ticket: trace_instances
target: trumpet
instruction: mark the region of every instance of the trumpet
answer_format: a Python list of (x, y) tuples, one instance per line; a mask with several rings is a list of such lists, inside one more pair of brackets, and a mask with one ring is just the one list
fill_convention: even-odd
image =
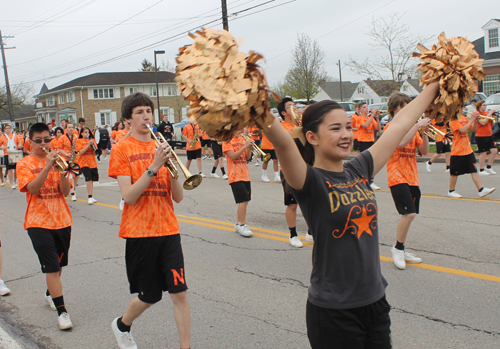
[(302, 120), (301, 116), (298, 115), (295, 110), (295, 106), (294, 104), (291, 108), (291, 113), (294, 125), (297, 126), (302, 127)]
[[(423, 127), (419, 129), (419, 131), (431, 138), (436, 139), (437, 139), (438, 135), (439, 135), (445, 139), (446, 133), (441, 131), (432, 125), (429, 125), (427, 130), (424, 128)], [(420, 121), (422, 120), (424, 116), (422, 116), (417, 120)]]
[[(179, 165), (186, 179), (183, 184), (183, 189), (190, 190), (194, 189), (200, 185), (202, 181), (201, 175), (197, 174), (192, 175), (189, 171), (179, 159), (176, 153), (172, 149), (170, 151)], [(169, 158), (165, 164), (173, 178), (178, 179), (179, 175), (178, 171), (173, 161)], [(159, 139), (155, 134), (148, 123), (148, 127), (152, 135), (157, 149), (163, 142), (167, 142), (161, 133), (158, 133)]]
[[(73, 163), (69, 164), (58, 154), (57, 155), (54, 165), (55, 169), (62, 174), (66, 175), (68, 172), (72, 172), (74, 176), (79, 176), (80, 174), (80, 168), (78, 164)], [(46, 153), (49, 154), (50, 152), (45, 148), (43, 148)]]
[[(480, 115), (479, 113), (478, 118), (480, 118), (490, 120), (494, 122), (498, 121), (497, 120), (495, 117), (486, 115), (487, 116)], [(470, 119), (470, 116), (474, 113), (468, 112), (466, 116), (466, 117)], [(493, 115), (497, 116), (498, 115), (494, 115), (499, 113), (493, 113)]]
[[(252, 152), (254, 156), (259, 157), (257, 156), (262, 156), (264, 162), (268, 162), (271, 158), (271, 154), (268, 154), (262, 151), (262, 150), (257, 144), (253, 143), (252, 144)], [(247, 141), (251, 139), (248, 135), (244, 135), (243, 133), (242, 137)]]

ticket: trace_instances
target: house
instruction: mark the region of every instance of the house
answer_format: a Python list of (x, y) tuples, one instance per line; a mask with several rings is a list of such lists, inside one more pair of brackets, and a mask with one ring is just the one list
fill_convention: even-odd
[(415, 97), (419, 95), (423, 90), (423, 86), (419, 85), (420, 80), (418, 79), (411, 79), (411, 77), (408, 77), (407, 80), (402, 81), (402, 84), (400, 89), (399, 92), (403, 93), (411, 97)]
[(364, 102), (368, 104), (381, 103), (386, 103), (393, 92), (399, 91), (403, 83), (402, 81), (386, 80), (373, 80), (369, 78), (368, 79), (361, 81), (357, 86), (351, 98), (353, 102)]
[[(358, 84), (359, 83), (353, 83), (349, 81), (341, 81), (343, 82), (335, 81), (330, 82), (324, 82), (320, 87), (320, 91), (312, 98), (317, 101), (328, 100), (332, 100), (338, 102), (344, 101), (349, 103), (353, 94)], [(342, 88), (342, 94), (341, 91), (341, 86)]]
[(91, 128), (95, 125), (100, 126), (111, 125), (121, 119), (121, 105), (124, 98), (132, 93), (141, 92), (148, 94), (153, 99), (155, 106), (155, 115), (154, 122), (159, 124), (160, 120), (156, 106), (157, 102), (157, 95), (155, 79), (157, 73), (160, 104), (160, 116), (163, 114), (168, 115), (171, 122), (179, 122), (182, 117), (186, 115), (188, 104), (180, 94), (174, 79), (176, 74), (164, 71), (152, 72), (139, 71), (137, 72), (119, 72), (97, 73), (75, 79), (52, 89), (50, 89), (44, 84), (39, 94), (35, 96), (36, 100), (35, 109), (38, 121), (58, 125), (63, 118), (69, 119), (75, 123), (83, 116), (86, 121), (86, 126)]
[(13, 125), (13, 129), (20, 131), (28, 130), (30, 125), (37, 122), (37, 119), (35, 109), (35, 105), (22, 105), (14, 108), (13, 113), (14, 124), (10, 123), (10, 118), (8, 114), (2, 115), (0, 113), (0, 122), (2, 125), (9, 124)]
[(500, 40), (499, 36), (500, 32), (500, 19), (491, 19), (483, 26), (484, 36), (472, 42), (480, 58), (484, 59), (483, 66), (484, 72), (486, 76), (483, 82), (479, 83), (479, 91), (483, 91), (487, 96), (500, 91)]

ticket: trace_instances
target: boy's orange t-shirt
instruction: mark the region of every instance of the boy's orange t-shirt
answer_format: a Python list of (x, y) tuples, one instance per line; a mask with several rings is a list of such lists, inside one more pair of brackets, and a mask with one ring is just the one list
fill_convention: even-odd
[(53, 230), (65, 228), (72, 225), (72, 218), (71, 213), (65, 198), (60, 189), (60, 173), (52, 167), (43, 186), (38, 194), (34, 195), (29, 192), (27, 188), (28, 184), (35, 179), (45, 166), (47, 159), (39, 159), (32, 155), (25, 157), (17, 163), (16, 169), (20, 192), (26, 192), (27, 206), (24, 223), (24, 229), (33, 228), (41, 228)]
[[(398, 147), (396, 149), (387, 163), (388, 186), (391, 187), (396, 185), (405, 183), (411, 186), (419, 186), (419, 182), (416, 158), (416, 148), (422, 144), (423, 142), (419, 132), (416, 133), (410, 142), (404, 147)], [(384, 127), (384, 131), (390, 126), (390, 122)]]
[[(222, 149), (224, 154), (226, 154), (228, 173), (228, 180), (229, 184), (240, 181), (250, 181), (250, 175), (247, 163), (246, 155), (246, 151), (242, 153), (238, 159), (234, 160), (226, 153), (231, 150), (235, 152), (239, 151), (243, 147), (245, 143), (245, 139), (242, 137), (234, 137), (228, 142), (223, 142)], [(249, 147), (247, 151), (250, 149)]]
[(31, 148), (31, 143), (29, 138), (26, 138), (25, 142), (24, 143), (23, 152), (27, 153), (32, 151)]
[(358, 119), (359, 115), (356, 113), (354, 113), (351, 117), (350, 119), (351, 125), (353, 129), (353, 135), (355, 140), (359, 139), (358, 138), (358, 130), (357, 132), (358, 126)]
[(470, 120), (463, 115), (460, 119), (456, 120), (450, 121), (450, 129), (454, 135), (451, 152), (451, 155), (456, 156), (460, 156), (467, 155), (473, 152), (470, 142), (468, 132), (462, 133), (458, 131), (461, 127), (465, 126)]
[[(162, 166), (147, 188), (132, 206), (125, 203), (122, 215), (119, 231), (119, 237), (126, 238), (132, 238), (155, 237), (179, 234), (180, 232), (171, 196), (171, 176), (166, 166)], [(110, 156), (109, 170), (108, 175), (115, 179), (119, 176), (130, 176), (132, 185), (138, 181), (153, 161), (156, 150), (153, 140), (146, 142), (139, 141), (131, 136), (115, 145)]]
[[(72, 154), (73, 147), (76, 146), (77, 138), (74, 133), (72, 137), (70, 137), (66, 134), (65, 134), (59, 138), (59, 142), (61, 145), (61, 149), (68, 154)], [(69, 161), (69, 157), (61, 154), (65, 161)]]
[(209, 138), (207, 134), (204, 130), (202, 133), (202, 139), (205, 140), (209, 140), (210, 138), (210, 136)]
[(374, 119), (373, 119), (370, 125), (366, 128), (362, 126), (361, 125), (366, 122), (369, 118), (369, 116), (364, 116), (360, 115), (356, 118), (357, 138), (359, 142), (373, 142), (375, 141), (375, 137), (374, 133), (377, 123), (378, 122)]
[(188, 143), (186, 147), (187, 152), (188, 151), (194, 151), (200, 149), (201, 149), (201, 143), (199, 139), (199, 134), (200, 132), (198, 123), (194, 125), (190, 123), (183, 128), (182, 133), (185, 137), (187, 139), (191, 140), (193, 139), (193, 135), (196, 133), (198, 140), (195, 144), (194, 147), (191, 147), (192, 143)]
[[(478, 128), (475, 136), (478, 137), (488, 137), (492, 136), (492, 127), (493, 121), (489, 119), (484, 119), (488, 122), (484, 125), (482, 125), (482, 124), (478, 122)], [(479, 114), (483, 116), (487, 116), (489, 112), (478, 112)], [(480, 119), (479, 117), (478, 120)]]
[[(433, 119), (431, 123), (434, 127), (445, 134), (447, 133), (447, 127), (448, 121), (444, 123), (444, 125), (443, 126), (439, 126), (435, 124), (437, 123), (435, 119)], [(437, 138), (436, 136), (435, 142), (441, 142), (443, 141), (443, 137), (438, 133), (437, 134)]]
[(111, 139), (115, 140), (115, 138), (117, 131), (116, 130), (112, 130), (110, 137)]
[[(81, 169), (82, 168), (86, 167), (93, 168), (97, 168), (97, 163), (96, 159), (95, 154), (91, 147), (90, 146), (84, 154), (79, 154), (78, 157), (78, 163)], [(87, 140), (83, 138), (79, 138), (77, 141), (76, 146), (76, 151), (79, 152), (86, 147), (89, 141), (93, 142), (96, 149), (97, 149), (97, 145), (94, 139), (91, 139)]]
[(58, 149), (62, 149), (62, 145), (60, 141), (61, 141), (63, 136), (61, 136), (59, 140), (56, 138), (53, 139), (50, 143), (50, 149), (53, 150)]
[(128, 132), (126, 129), (121, 129), (123, 130), (116, 131), (115, 138), (114, 138), (116, 142), (117, 142), (125, 136)]
[(250, 132), (250, 136), (254, 141), (260, 140), (259, 134), (258, 133), (260, 129), (256, 126), (252, 126), (254, 127), (248, 127), (248, 131)]

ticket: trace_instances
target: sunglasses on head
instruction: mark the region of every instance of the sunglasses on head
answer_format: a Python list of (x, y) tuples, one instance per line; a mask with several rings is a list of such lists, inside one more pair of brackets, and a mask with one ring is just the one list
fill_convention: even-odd
[(50, 138), (46, 138), (44, 139), (39, 139), (31, 140), (34, 142), (38, 144), (42, 144), (43, 143), (47, 144), (51, 142), (52, 139)]

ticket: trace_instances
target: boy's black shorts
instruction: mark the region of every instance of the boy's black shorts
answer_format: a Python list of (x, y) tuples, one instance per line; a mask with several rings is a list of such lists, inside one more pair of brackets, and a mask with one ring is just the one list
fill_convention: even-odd
[(262, 149), (263, 152), (267, 154), (271, 154), (271, 158), (272, 160), (276, 160), (277, 158), (276, 153), (274, 149)]
[(362, 142), (358, 141), (359, 147), (358, 151), (362, 152), (370, 148), (374, 143), (375, 142)]
[(284, 195), (284, 205), (286, 206), (294, 204), (297, 204), (297, 202), (291, 193), (291, 192), (287, 184), (282, 171), (280, 171), (280, 175), (281, 181), (283, 187)]
[(139, 293), (138, 297), (141, 301), (149, 304), (153, 304), (161, 300), (163, 291), (167, 291), (171, 294), (179, 293), (187, 290), (185, 278), (184, 264), (180, 234), (166, 236), (138, 238), (127, 238), (125, 256), (127, 275), (130, 287), (130, 293)]
[(80, 169), (83, 174), (86, 182), (90, 181), (95, 182), (99, 181), (99, 177), (98, 170), (99, 169), (95, 168), (84, 167)]
[(420, 190), (418, 186), (410, 186), (406, 183), (402, 183), (390, 187), (391, 193), (396, 207), (399, 214), (404, 215), (404, 214), (419, 213), (419, 205), (421, 194)]
[(451, 148), (449, 143), (445, 144), (442, 142), (436, 142), (436, 153), (438, 154), (442, 154), (446, 153), (451, 152)]
[[(200, 158), (201, 158), (201, 147), (200, 149), (194, 150), (188, 150), (186, 151), (187, 155), (187, 160), (194, 160)], [(189, 143), (187, 146), (189, 147)]]
[(477, 153), (481, 153), (486, 152), (493, 148), (496, 148), (495, 143), (492, 136), (486, 137), (478, 137), (476, 136), (475, 138), (477, 146)]
[(210, 147), (211, 145), (211, 140), (209, 139), (203, 139), (203, 138), (199, 141), (201, 141), (201, 146), (203, 147), (207, 146)]
[(476, 159), (473, 153), (466, 155), (452, 155), (450, 158), (450, 175), (457, 176), (465, 174), (477, 172)]
[(50, 273), (59, 272), (62, 267), (67, 266), (68, 262), (68, 254), (70, 246), (71, 234), (71, 226), (65, 228), (54, 230), (39, 228), (28, 228), (27, 231), (33, 245), (33, 247), (38, 256), (43, 274), (44, 273)]
[(214, 160), (216, 160), (219, 158), (223, 156), (222, 149), (222, 144), (219, 144), (218, 141), (212, 140), (211, 142), (211, 146), (213, 153)]
[(251, 186), (250, 181), (237, 181), (239, 182), (234, 182), (230, 184), (236, 204), (249, 201), (251, 200)]
[(358, 151), (359, 149), (359, 141), (356, 139), (354, 139), (353, 145), (353, 149), (354, 151)]

